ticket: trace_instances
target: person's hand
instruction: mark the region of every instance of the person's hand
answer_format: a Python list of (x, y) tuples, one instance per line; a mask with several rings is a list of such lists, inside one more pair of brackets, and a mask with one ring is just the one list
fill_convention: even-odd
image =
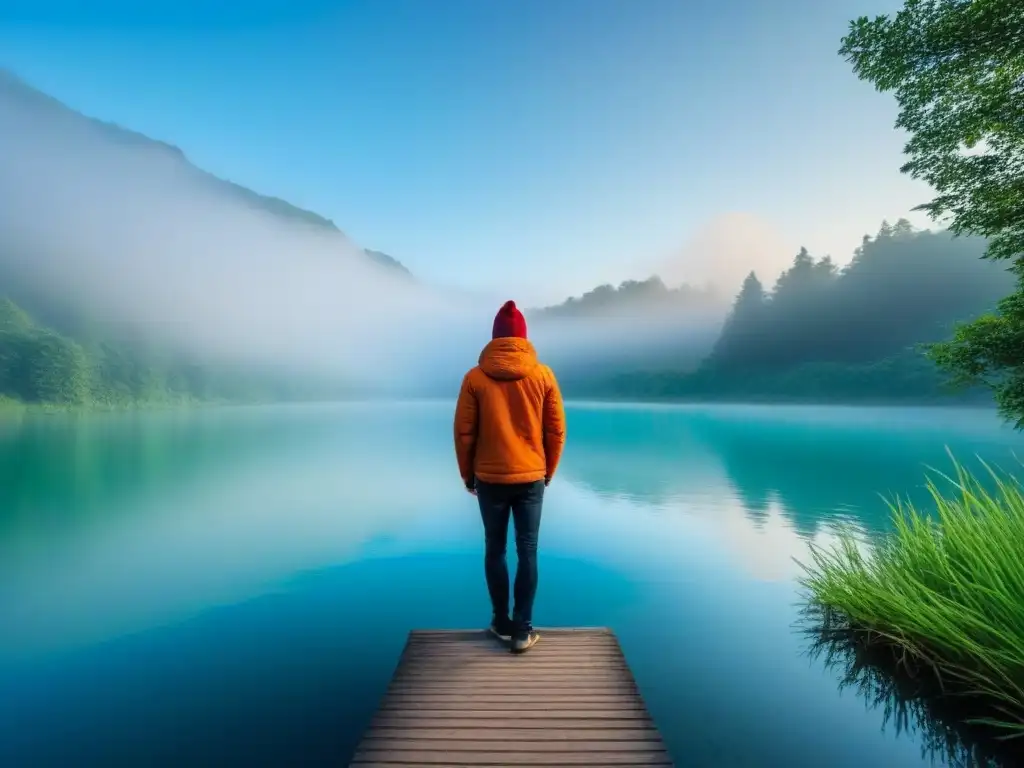
[(544, 487), (548, 487), (551, 481), (551, 477), (545, 477), (544, 480)]
[(475, 483), (466, 483), (465, 487), (468, 493), (474, 496), (477, 496), (477, 491), (475, 487)]

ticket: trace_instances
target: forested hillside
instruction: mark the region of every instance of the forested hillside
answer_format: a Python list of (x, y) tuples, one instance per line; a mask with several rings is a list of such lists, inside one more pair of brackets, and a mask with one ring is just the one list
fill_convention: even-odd
[(925, 356), (920, 345), (949, 338), (955, 324), (992, 310), (1000, 299), (1013, 289), (1015, 278), (1002, 266), (982, 259), (986, 242), (977, 238), (954, 238), (945, 232), (915, 231), (903, 219), (893, 226), (885, 223), (875, 237), (866, 236), (848, 265), (839, 270), (829, 257), (816, 259), (803, 248), (769, 291), (753, 272), (746, 279), (712, 352), (695, 373), (624, 372), (580, 388), (576, 394), (615, 397), (735, 400), (926, 401), (985, 398), (984, 392), (947, 392), (944, 377)]
[(618, 287), (608, 284), (599, 286), (578, 297), (570, 297), (560, 304), (543, 308), (534, 313), (541, 322), (556, 319), (582, 319), (598, 316), (607, 318), (667, 315), (714, 309), (721, 305), (723, 299), (713, 288), (697, 288), (686, 284), (671, 289), (656, 275), (642, 281), (631, 280), (621, 283)]
[[(343, 396), (349, 390), (340, 382), (312, 382), (306, 375), (299, 380), (281, 371), (230, 366), (167, 346), (157, 347), (154, 334), (142, 323), (126, 326), (98, 316), (96, 302), (85, 302), (85, 293), (58, 289), (51, 285), (36, 256), (42, 252), (59, 268), (64, 259), (73, 264), (78, 256), (73, 232), (64, 233), (52, 211), (41, 210), (39, 217), (54, 217), (49, 226), (67, 241), (58, 248), (40, 249), (0, 227), (0, 399), (31, 403), (66, 404), (84, 403), (118, 405), (131, 403), (224, 400), (243, 401)], [(346, 252), (380, 266), (408, 281), (413, 278), (405, 267), (387, 254), (355, 248), (331, 220), (280, 199), (258, 193), (196, 167), (178, 147), (84, 115), (32, 87), (10, 73), (0, 69), (0, 134), (19, 136), (31, 133), (56, 151), (65, 151), (67, 146), (101, 148), (117, 162), (124, 160), (139, 178), (148, 179), (150, 171), (164, 179), (170, 166), (173, 178), (187, 180), (190, 190), (200, 190), (225, 203), (223, 210), (255, 209), (297, 231), (312, 232), (337, 245), (339, 260)], [(9, 189), (17, 189), (22, 179), (6, 164), (0, 163)], [(0, 197), (1, 213), (11, 217), (17, 201)], [(123, 278), (108, 268), (98, 276), (112, 285)], [(145, 243), (138, 250), (125, 252), (124, 259), (145, 260)], [(117, 232), (109, 233), (116, 243)]]
[(168, 403), (224, 401), (249, 402), (272, 400), (295, 400), (343, 397), (352, 393), (337, 382), (319, 382), (283, 375), (278, 372), (226, 366), (170, 354), (139, 341), (91, 338), (80, 330), (77, 338), (37, 323), (30, 315), (9, 299), (0, 299), (0, 399), (32, 404), (125, 406), (141, 403)]

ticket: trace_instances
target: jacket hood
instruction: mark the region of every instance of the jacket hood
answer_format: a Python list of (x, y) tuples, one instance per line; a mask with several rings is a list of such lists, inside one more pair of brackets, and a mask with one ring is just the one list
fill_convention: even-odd
[(535, 349), (529, 340), (517, 337), (502, 337), (493, 340), (484, 347), (479, 358), (479, 366), (488, 377), (498, 380), (516, 380), (524, 378), (534, 371), (539, 364)]

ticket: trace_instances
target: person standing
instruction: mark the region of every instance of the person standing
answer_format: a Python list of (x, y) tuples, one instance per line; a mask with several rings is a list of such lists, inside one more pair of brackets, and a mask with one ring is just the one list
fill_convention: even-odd
[[(539, 362), (533, 344), (528, 340), (526, 320), (513, 301), (507, 301), (499, 310), (492, 325), (492, 340), (483, 348), (477, 365), (463, 377), (454, 417), (454, 441), (459, 470), (467, 491), (477, 497), (483, 523), (485, 543), (485, 574), (492, 607), (491, 633), (509, 642), (513, 653), (523, 653), (537, 643), (540, 637), (533, 627), (533, 608), (538, 582), (537, 549), (544, 493), (556, 472), (564, 447), (566, 431), (563, 400), (553, 370)], [(509, 617), (509, 576), (506, 559), (509, 519), (514, 525), (518, 561), (513, 591), (514, 609)]]

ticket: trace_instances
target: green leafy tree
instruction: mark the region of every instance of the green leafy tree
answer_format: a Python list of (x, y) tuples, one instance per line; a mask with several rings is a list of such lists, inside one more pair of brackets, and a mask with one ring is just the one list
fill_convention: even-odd
[(32, 402), (71, 404), (85, 402), (89, 391), (89, 362), (83, 349), (76, 343), (50, 331), (41, 330), (33, 335), (28, 346), (28, 356), (24, 366), (24, 370), (27, 399)]
[(208, 361), (196, 361), (141, 338), (121, 337), (103, 338), (102, 328), (89, 334), (87, 323), (79, 323), (66, 331), (56, 330), (5, 297), (0, 297), (0, 399), (11, 399), (27, 403), (59, 405), (96, 404), (113, 405), (204, 400), (250, 402), (271, 400), (344, 397), (354, 393), (341, 382), (290, 376), (270, 369), (250, 366), (229, 366)]
[(840, 50), (860, 78), (870, 82), (881, 92), (893, 92), (900, 108), (896, 126), (911, 134), (905, 150), (909, 160), (900, 171), (927, 182), (937, 191), (934, 200), (919, 207), (936, 219), (948, 217), (950, 229), (957, 234), (971, 233), (988, 238), (987, 258), (1009, 260), (1018, 278), (1016, 291), (999, 303), (998, 310), (957, 328), (952, 340), (931, 346), (930, 355), (961, 384), (982, 384), (992, 389), (1002, 415), (1024, 429), (1024, 3), (1019, 0), (906, 0), (903, 9), (891, 16), (862, 17), (852, 22)]
[(0, 394), (26, 402), (41, 403), (74, 404), (83, 402), (88, 398), (90, 379), (90, 363), (84, 351), (78, 344), (51, 331), (20, 323), (14, 327), (0, 328)]
[(25, 333), (29, 331), (33, 328), (33, 322), (29, 315), (12, 301), (7, 298), (0, 298), (0, 332), (11, 333)]

